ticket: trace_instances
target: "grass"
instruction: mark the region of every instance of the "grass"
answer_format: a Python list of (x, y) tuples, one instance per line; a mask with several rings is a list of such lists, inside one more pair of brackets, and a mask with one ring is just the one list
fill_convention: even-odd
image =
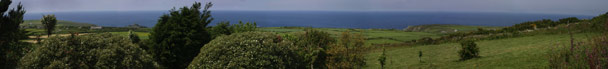
[[(480, 50), (480, 54), (481, 58), (476, 58), (465, 61), (458, 61), (459, 58), (456, 53), (460, 46), (458, 43), (449, 43), (437, 45), (430, 45), (407, 47), (391, 47), (387, 48), (387, 64), (384, 68), (393, 69), (411, 69), (422, 68), (427, 69), (427, 68), (450, 69), (528, 69), (545, 68), (548, 64), (548, 59), (547, 55), (548, 51), (559, 44), (564, 44), (569, 42), (569, 35), (563, 34), (557, 34), (555, 35), (540, 35), (524, 37), (512, 38), (495, 40), (479, 41), (476, 42)], [(366, 63), (367, 61), (366, 69), (378, 69), (380, 66), (377, 60), (382, 50), (374, 50), (366, 55)], [(587, 36), (592, 36), (596, 34), (576, 34), (574, 37), (578, 40), (582, 40), (588, 38)], [(418, 51), (423, 51), (422, 63), (418, 61)]]
[[(139, 38), (143, 40), (148, 39), (149, 39), (149, 37), (150, 33), (146, 32), (134, 32)], [(119, 35), (128, 37), (129, 33), (130, 32), (109, 32), (113, 34), (118, 34)]]
[[(439, 35), (430, 33), (422, 32), (406, 32), (398, 30), (391, 30), (371, 29), (358, 29), (338, 28), (313, 28), (322, 31), (327, 32), (333, 35), (333, 37), (336, 37), (342, 33), (342, 32), (349, 31), (352, 33), (359, 33), (357, 32), (361, 31), (365, 32), (363, 33), (367, 39), (366, 44), (370, 45), (371, 44), (375, 44), (396, 43), (401, 43), (401, 42), (413, 40), (418, 39), (425, 37), (439, 37)], [(301, 32), (306, 28), (302, 27), (266, 27), (258, 29), (261, 31), (271, 32), (275, 32), (279, 34), (287, 34), (297, 32)]]

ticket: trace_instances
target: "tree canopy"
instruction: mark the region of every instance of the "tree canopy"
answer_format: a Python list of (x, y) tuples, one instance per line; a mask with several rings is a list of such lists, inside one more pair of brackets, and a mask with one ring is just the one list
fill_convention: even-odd
[(57, 25), (57, 20), (55, 16), (56, 15), (44, 15), (42, 19), (41, 20), (42, 25), (43, 23), (45, 30), (46, 28), (47, 36), (51, 37), (49, 36), (52, 35), (53, 30), (54, 31), (56, 23)]

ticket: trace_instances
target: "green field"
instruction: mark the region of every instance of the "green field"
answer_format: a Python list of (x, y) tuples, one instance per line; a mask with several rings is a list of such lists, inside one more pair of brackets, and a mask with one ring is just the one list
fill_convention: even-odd
[[(465, 61), (458, 61), (459, 58), (457, 52), (461, 46), (457, 43), (449, 43), (436, 45), (432, 45), (399, 47), (390, 47), (386, 48), (387, 59), (387, 64), (384, 68), (393, 69), (416, 69), (420, 68), (425, 69), (431, 68), (446, 69), (534, 69), (547, 67), (548, 63), (548, 57), (546, 57), (549, 50), (560, 44), (567, 44), (569, 40), (569, 35), (561, 34), (554, 35), (539, 35), (523, 37), (494, 40), (478, 41), (476, 43), (480, 50), (480, 54), (481, 58), (477, 58)], [(372, 50), (366, 57), (366, 63), (367, 61), (366, 69), (379, 69), (380, 66), (377, 60), (382, 50)], [(576, 40), (583, 40), (596, 34), (575, 34), (574, 36)], [(418, 52), (423, 51), (422, 64), (418, 58)]]
[[(143, 40), (148, 39), (149, 39), (149, 37), (150, 33), (146, 32), (134, 32), (139, 38)], [(109, 32), (113, 34), (118, 34), (122, 36), (128, 37), (129, 33), (130, 32)]]
[[(93, 24), (84, 23), (74, 22), (70, 21), (58, 20), (57, 23), (56, 27), (57, 26), (97, 26)], [(42, 24), (40, 20), (25, 20), (21, 26), (42, 26)]]
[[(367, 39), (366, 44), (376, 44), (395, 43), (399, 43), (412, 40), (419, 39), (425, 37), (439, 37), (439, 35), (431, 33), (421, 32), (406, 32), (398, 30), (394, 30), (376, 29), (358, 29), (338, 28), (314, 28), (314, 29), (327, 32), (331, 34), (335, 37), (343, 32), (348, 31), (352, 33), (357, 33), (360, 31), (365, 32), (363, 33)], [(266, 28), (261, 28), (258, 30), (262, 31), (271, 32), (275, 32), (281, 34), (285, 34), (304, 31), (302, 30), (306, 29), (302, 27), (292, 27), (288, 28), (282, 27), (264, 27)]]

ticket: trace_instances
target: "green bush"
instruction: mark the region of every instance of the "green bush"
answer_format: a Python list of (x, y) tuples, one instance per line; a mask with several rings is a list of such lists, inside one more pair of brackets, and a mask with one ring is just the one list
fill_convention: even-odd
[(123, 37), (118, 35), (113, 35), (109, 33), (104, 33), (102, 34), (95, 34), (80, 36), (56, 37), (52, 37), (45, 39), (40, 47), (27, 54), (21, 59), (18, 67), (24, 69), (39, 69), (43, 68), (60, 69), (78, 69), (85, 68), (83, 69), (94, 68), (100, 68), (104, 69), (109, 68), (130, 68), (141, 69), (158, 68), (159, 66), (154, 60), (153, 62), (153, 57), (145, 52), (145, 51), (138, 46), (132, 43), (127, 37)]
[(458, 52), (459, 54), (460, 60), (466, 60), (474, 58), (479, 57), (479, 50), (476, 43), (473, 41), (464, 41), (459, 44), (461, 44), (461, 48)]
[(284, 41), (277, 35), (272, 33), (260, 32), (246, 32), (242, 33), (235, 33), (231, 35), (225, 36), (221, 36), (213, 40), (201, 48), (199, 53), (190, 64), (187, 69), (219, 69), (223, 68), (230, 69), (238, 69), (242, 68), (247, 69), (255, 69), (259, 68), (264, 69), (288, 69), (301, 68), (305, 66), (305, 64), (299, 61), (298, 56), (294, 51), (289, 49), (293, 43), (288, 41)]

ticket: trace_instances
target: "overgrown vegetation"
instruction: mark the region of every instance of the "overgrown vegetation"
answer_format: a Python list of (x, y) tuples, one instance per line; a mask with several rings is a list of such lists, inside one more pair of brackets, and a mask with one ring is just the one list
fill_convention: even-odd
[(234, 24), (230, 25), (230, 22), (226, 21), (222, 21), (224, 22), (220, 22), (215, 26), (209, 27), (208, 29), (213, 38), (223, 35), (229, 35), (233, 33), (248, 32), (252, 31), (256, 31), (257, 29), (257, 23), (252, 23), (248, 22), (244, 23), (241, 21), (240, 20), (238, 24)]
[(331, 37), (331, 34), (322, 31), (311, 29), (306, 29), (305, 32), (302, 32), (294, 34), (295, 36), (296, 37), (292, 37), (285, 34), (284, 38), (294, 41), (295, 47), (294, 47), (297, 52), (298, 50), (299, 55), (303, 56), (308, 68), (321, 68), (319, 69), (327, 68), (326, 63), (327, 65), (327, 57), (329, 56), (326, 51), (328, 50), (330, 45), (335, 44), (335, 38)]
[[(608, 18), (605, 18), (608, 14), (604, 14), (604, 15), (592, 19), (592, 22), (599, 22), (595, 24), (598, 25), (602, 23), (603, 21), (604, 25), (604, 27), (603, 31), (601, 30), (595, 30), (605, 33), (601, 35), (593, 37), (592, 39), (585, 41), (575, 41), (573, 37), (570, 37), (571, 39), (569, 44), (564, 44), (556, 46), (555, 47), (549, 54), (549, 67), (551, 68), (562, 69), (604, 69), (608, 68), (608, 38), (607, 34), (608, 28), (605, 27), (608, 26)], [(602, 28), (598, 28), (596, 29), (600, 29)]]
[(153, 57), (144, 50), (137, 45), (132, 43), (129, 38), (111, 34), (109, 33), (105, 33), (103, 34), (95, 34), (80, 36), (75, 35), (63, 37), (53, 37), (46, 39), (42, 42), (42, 45), (26, 55), (20, 60), (19, 64), (19, 68), (30, 69), (39, 69), (43, 68), (60, 69), (76, 69), (85, 68), (83, 69), (92, 68), (131, 68), (140, 69), (159, 68), (159, 65), (154, 61)]
[(363, 46), (365, 42), (365, 37), (363, 37), (363, 34), (359, 33), (353, 34), (348, 31), (346, 31), (339, 35), (337, 44), (333, 45), (335, 46), (330, 46), (330, 47), (327, 51), (328, 55), (330, 55), (327, 59), (327, 64), (328, 68), (333, 69), (353, 69), (360, 68), (365, 65), (366, 65), (365, 59), (363, 55), (363, 51), (368, 48), (363, 47)]

